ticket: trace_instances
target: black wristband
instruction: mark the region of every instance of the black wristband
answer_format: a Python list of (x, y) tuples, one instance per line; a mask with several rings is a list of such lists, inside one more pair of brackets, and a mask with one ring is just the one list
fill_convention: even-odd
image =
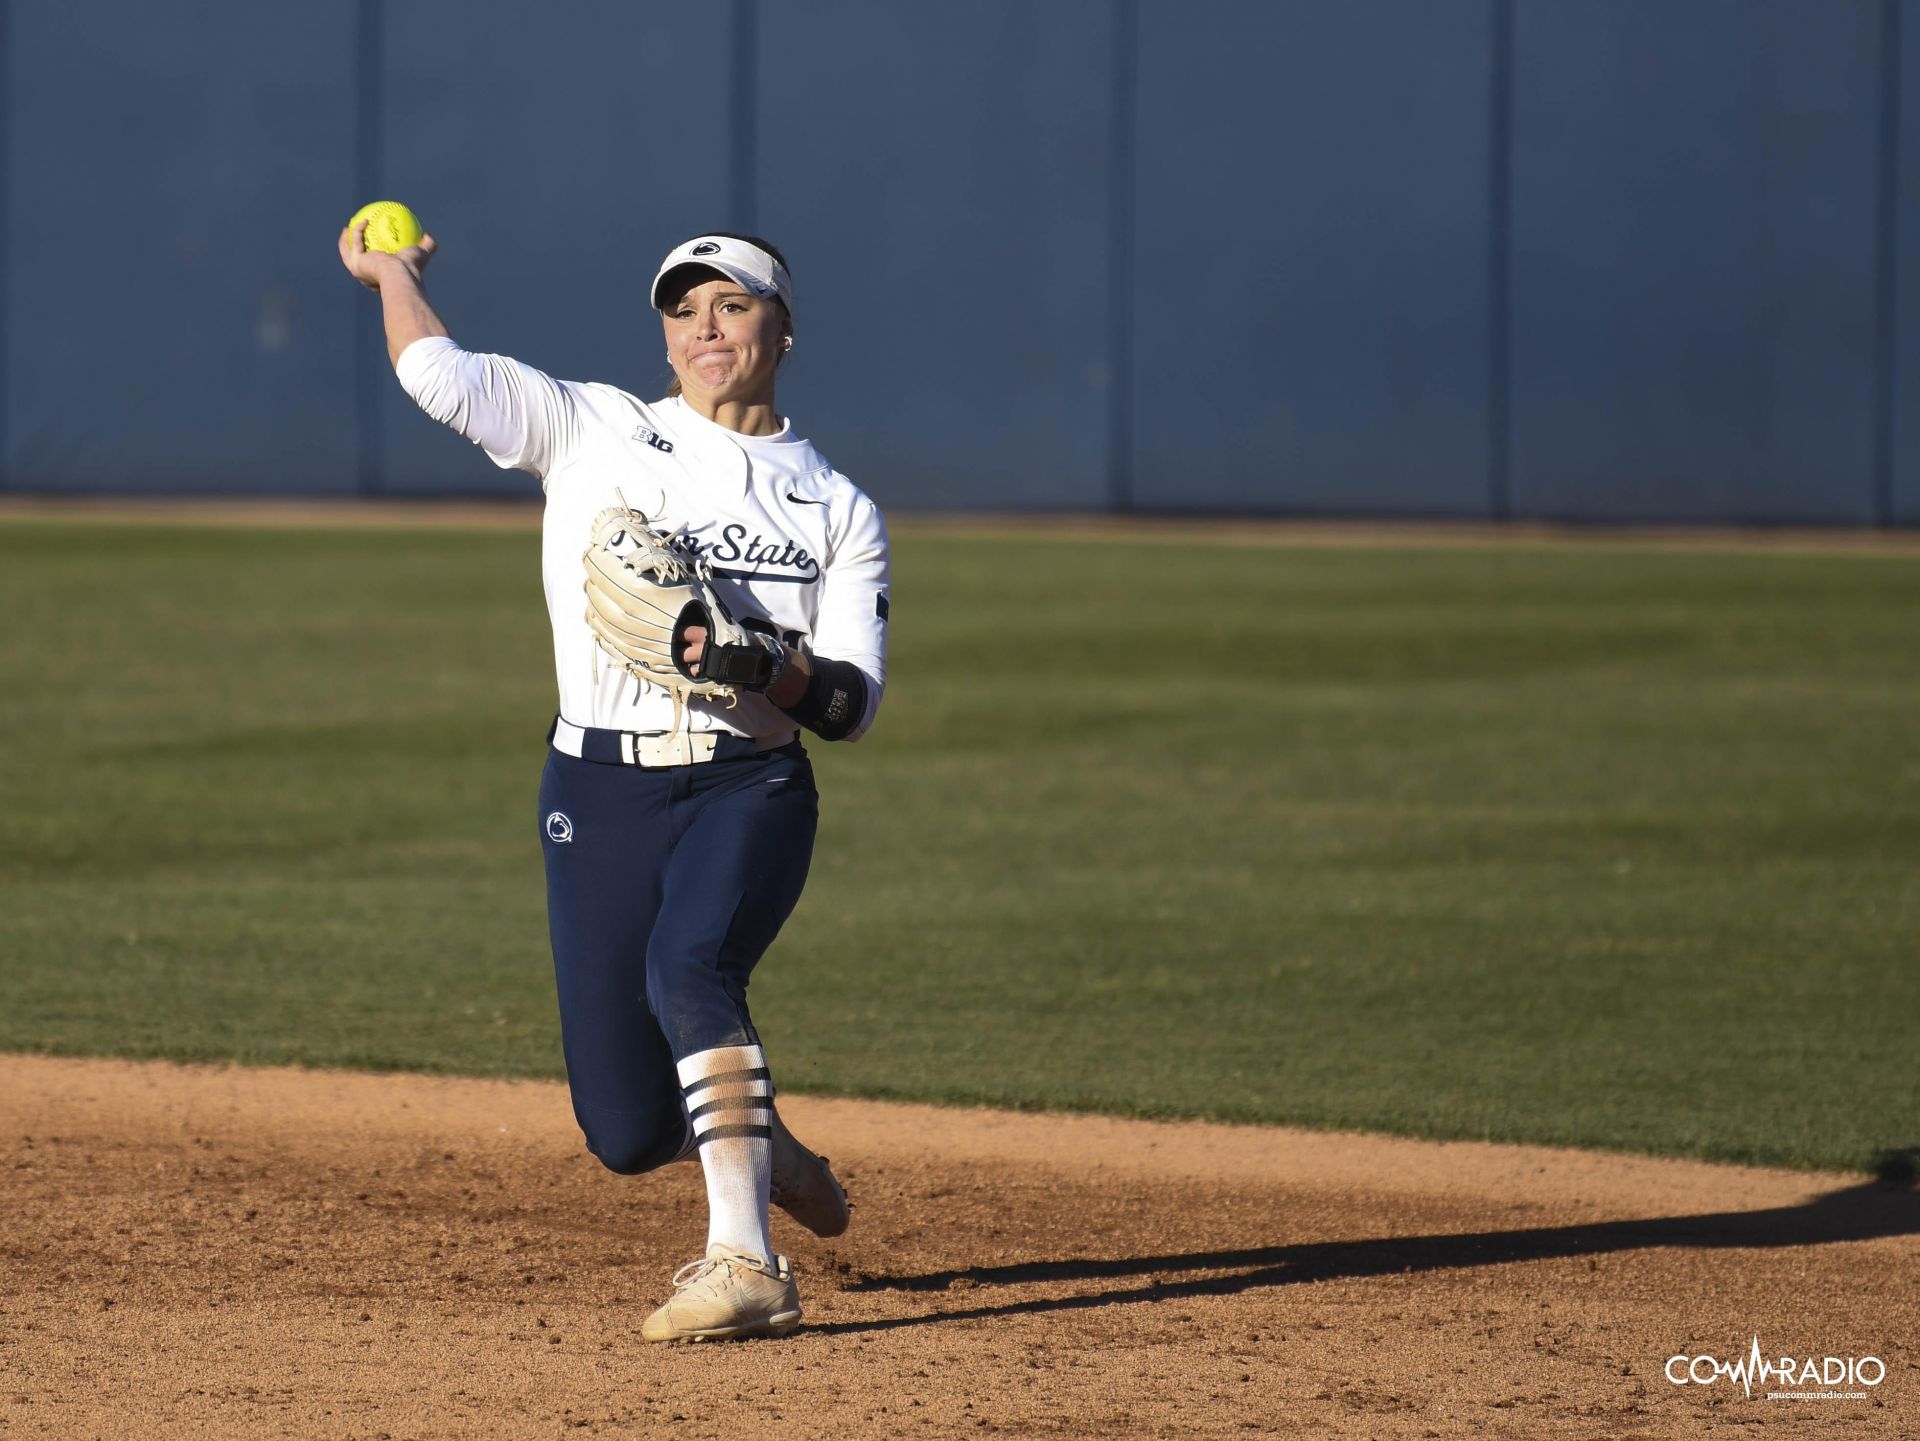
[(791, 706), (782, 708), (784, 712), (802, 726), (828, 741), (843, 740), (860, 725), (866, 711), (868, 688), (865, 675), (852, 663), (816, 656), (810, 658), (811, 672), (805, 693)]

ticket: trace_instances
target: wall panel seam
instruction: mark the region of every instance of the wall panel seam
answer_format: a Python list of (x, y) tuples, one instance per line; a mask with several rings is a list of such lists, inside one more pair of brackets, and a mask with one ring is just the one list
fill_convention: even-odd
[(1875, 296), (1874, 432), (1871, 509), (1874, 525), (1885, 527), (1894, 524), (1894, 481), (1897, 447), (1899, 259), (1899, 192), (1901, 100), (1901, 0), (1882, 0), (1880, 22), (1880, 93)]
[(12, 111), (12, 37), (10, 0), (0, 0), (0, 491), (12, 486), (10, 463), (10, 353), (13, 341), (9, 301), (14, 277), (10, 242), (12, 218), (11, 191), (13, 169), (12, 148), (15, 138)]
[(1511, 463), (1511, 236), (1513, 220), (1512, 189), (1515, 14), (1513, 0), (1492, 0), (1490, 20), (1488, 195), (1488, 371), (1487, 420), (1488, 510), (1493, 519), (1511, 519), (1513, 514)]
[[(382, 198), (380, 155), (384, 117), (382, 101), (384, 18), (382, 0), (357, 0), (354, 39), (354, 177), (361, 205)], [(382, 367), (386, 354), (380, 299), (370, 292), (362, 296), (355, 324), (353, 370), (357, 488), (361, 495), (378, 495), (383, 489)]]
[(1112, 72), (1110, 78), (1108, 259), (1109, 274), (1108, 401), (1108, 509), (1117, 514), (1134, 510), (1135, 256), (1138, 81), (1138, 0), (1116, 0), (1113, 10)]
[(757, 0), (735, 0), (732, 9), (732, 122), (729, 155), (732, 223), (740, 232), (755, 233), (757, 226), (757, 163), (759, 64), (759, 20)]

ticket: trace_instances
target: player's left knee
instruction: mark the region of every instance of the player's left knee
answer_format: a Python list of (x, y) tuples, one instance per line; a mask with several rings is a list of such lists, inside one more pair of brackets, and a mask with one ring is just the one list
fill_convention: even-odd
[(685, 1151), (689, 1136), (685, 1117), (676, 1097), (671, 1107), (662, 1106), (641, 1114), (576, 1112), (588, 1150), (608, 1169), (617, 1174), (638, 1176), (676, 1160)]

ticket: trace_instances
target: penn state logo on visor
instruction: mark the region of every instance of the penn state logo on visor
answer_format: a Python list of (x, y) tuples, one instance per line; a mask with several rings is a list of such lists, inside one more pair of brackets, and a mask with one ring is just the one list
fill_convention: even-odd
[(689, 253), (696, 256), (704, 256), (718, 253), (721, 247), (717, 243), (710, 241), (706, 241), (694, 246)]

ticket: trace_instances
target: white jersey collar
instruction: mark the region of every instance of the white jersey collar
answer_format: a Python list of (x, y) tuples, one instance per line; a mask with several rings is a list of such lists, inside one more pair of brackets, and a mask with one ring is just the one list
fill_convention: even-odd
[(692, 426), (712, 432), (737, 444), (794, 443), (798, 441), (789, 416), (779, 416), (780, 428), (774, 434), (762, 436), (748, 436), (720, 425), (697, 412), (680, 396), (672, 396), (657, 402), (656, 409), (666, 410), (677, 419), (683, 418)]

